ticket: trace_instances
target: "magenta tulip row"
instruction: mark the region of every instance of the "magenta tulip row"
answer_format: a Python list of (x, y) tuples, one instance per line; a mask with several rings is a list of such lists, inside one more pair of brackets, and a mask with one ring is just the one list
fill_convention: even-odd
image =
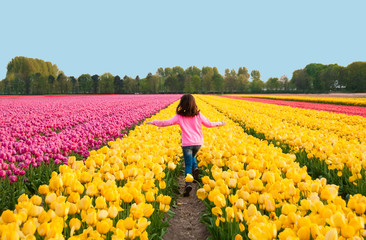
[(122, 136), (135, 124), (179, 99), (180, 95), (96, 95), (90, 96), (48, 97), (36, 97), (0, 98), (0, 178), (9, 178), (11, 182), (16, 181), (18, 175), (23, 175), (30, 166), (35, 167), (53, 160), (56, 164), (67, 161), (67, 157), (71, 154), (77, 154), (87, 158), (89, 150), (97, 149), (109, 141)]

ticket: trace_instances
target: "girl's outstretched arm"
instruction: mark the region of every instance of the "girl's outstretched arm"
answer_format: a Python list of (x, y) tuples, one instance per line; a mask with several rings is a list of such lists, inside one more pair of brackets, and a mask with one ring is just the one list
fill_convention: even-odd
[(226, 122), (225, 121), (215, 122), (211, 122), (201, 113), (199, 113), (202, 121), (202, 124), (206, 127), (215, 127), (222, 126), (226, 125)]
[(175, 115), (174, 117), (168, 120), (156, 120), (147, 122), (144, 124), (150, 124), (160, 127), (164, 127), (173, 125), (178, 124), (178, 115)]

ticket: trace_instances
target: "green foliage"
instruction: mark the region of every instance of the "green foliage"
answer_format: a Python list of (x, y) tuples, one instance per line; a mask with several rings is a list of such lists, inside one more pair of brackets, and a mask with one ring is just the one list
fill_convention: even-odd
[(110, 73), (105, 73), (100, 76), (99, 86), (100, 90), (100, 93), (105, 94), (110, 94), (114, 93), (114, 76)]
[[(52, 63), (43, 61), (43, 60), (24, 57), (15, 57), (8, 63), (7, 67), (7, 71), (6, 78), (8, 82), (5, 84), (7, 88), (5, 93), (10, 94), (41, 94), (49, 92), (49, 88), (47, 79), (50, 76), (56, 77), (59, 71), (56, 65), (52, 65)], [(5, 85), (3, 90), (5, 91)]]
[(126, 76), (121, 79), (118, 75), (114, 76), (110, 73), (105, 73), (100, 76), (98, 75), (83, 74), (76, 78), (72, 76), (68, 77), (53, 64), (42, 60), (23, 57), (16, 57), (7, 64), (7, 77), (0, 82), (0, 94), (109, 94), (113, 93), (120, 94), (128, 94), (143, 93), (148, 94), (157, 93), (259, 93), (264, 91), (271, 92), (305, 92), (303, 93), (337, 91), (360, 92), (366, 91), (366, 62), (355, 62), (345, 67), (335, 64), (325, 65), (317, 63), (310, 63), (303, 69), (299, 69), (294, 71), (290, 82), (285, 74), (279, 80), (276, 76), (269, 78), (265, 84), (262, 80), (259, 70), (252, 70), (250, 75), (246, 67), (239, 67), (238, 72), (234, 69), (225, 69), (225, 74), (221, 75), (216, 67), (205, 66), (201, 69), (195, 66), (191, 66), (185, 69), (179, 66), (163, 68), (158, 68), (155, 74), (150, 73), (143, 79)]
[(336, 91), (359, 92), (366, 92), (366, 62), (354, 62), (345, 67), (343, 67), (336, 64), (332, 64), (326, 65), (314, 63), (309, 64), (303, 69), (294, 70), (291, 82), (293, 84), (298, 92), (325, 92)]

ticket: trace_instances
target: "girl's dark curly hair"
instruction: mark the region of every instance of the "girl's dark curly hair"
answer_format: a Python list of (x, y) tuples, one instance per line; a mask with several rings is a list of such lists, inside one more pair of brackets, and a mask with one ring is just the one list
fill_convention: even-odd
[(177, 106), (176, 113), (179, 115), (187, 117), (191, 117), (195, 116), (199, 114), (199, 111), (195, 101), (195, 98), (190, 94), (186, 94), (181, 97), (179, 105)]

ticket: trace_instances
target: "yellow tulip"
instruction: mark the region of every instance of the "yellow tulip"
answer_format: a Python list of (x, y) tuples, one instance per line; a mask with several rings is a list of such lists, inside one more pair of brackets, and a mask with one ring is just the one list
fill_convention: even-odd
[(166, 182), (162, 180), (163, 181), (159, 181), (159, 188), (161, 189), (165, 189), (166, 187)]
[(106, 220), (101, 220), (103, 221), (98, 222), (96, 227), (98, 232), (102, 234), (107, 234), (109, 231), (111, 227), (112, 223), (110, 221)]
[(174, 162), (170, 162), (168, 163), (168, 167), (170, 170), (174, 170), (176, 168), (176, 164), (175, 166)]
[(325, 235), (324, 240), (337, 240), (338, 238), (338, 236), (337, 229), (333, 228), (331, 228)]
[(52, 202), (56, 201), (57, 197), (56, 193), (48, 193), (45, 199), (45, 201), (47, 204), (51, 204)]
[(336, 212), (335, 214), (331, 216), (330, 220), (330, 224), (335, 227), (341, 227), (345, 225), (347, 220), (346, 219), (344, 215), (340, 212)]
[(206, 189), (201, 188), (199, 189), (198, 189), (196, 194), (199, 199), (204, 200), (208, 195), (208, 193), (204, 190)]
[(128, 230), (132, 230), (134, 228), (135, 222), (131, 217), (127, 217), (123, 222), (123, 227)]
[(194, 179), (192, 175), (191, 174), (187, 174), (187, 176), (185, 178), (185, 182), (193, 182)]
[(118, 192), (110, 188), (109, 189), (108, 188), (104, 194), (104, 198), (105, 196), (106, 201), (111, 202), (113, 202), (117, 200), (118, 193), (116, 193)]
[(31, 219), (27, 221), (26, 221), (23, 226), (22, 231), (24, 234), (25, 235), (32, 235), (36, 232), (37, 228), (34, 221)]
[(108, 209), (108, 217), (112, 219), (113, 219), (117, 216), (119, 211), (118, 212), (118, 208), (115, 206), (110, 206)]
[(38, 206), (41, 205), (42, 201), (42, 198), (41, 197), (37, 195), (33, 195), (31, 198), (31, 200), (33, 204)]
[(232, 207), (226, 207), (225, 210), (226, 214), (226, 218), (231, 221), (233, 218), (234, 220), (234, 211)]
[(171, 199), (171, 197), (169, 196), (164, 196), (162, 200), (162, 203), (166, 205), (170, 205)]
[(97, 215), (94, 209), (92, 212), (91, 210), (91, 212), (87, 214), (85, 221), (89, 226), (94, 226), (97, 222)]
[(350, 225), (344, 225), (346, 226), (342, 226), (341, 229), (341, 235), (346, 238), (350, 238), (354, 236), (355, 236), (355, 229)]
[(2, 213), (1, 217), (4, 223), (8, 223), (15, 222), (16, 220), (15, 216), (13, 212), (14, 211), (8, 210), (6, 210)]
[(40, 224), (37, 229), (38, 234), (41, 236), (46, 236), (48, 233), (50, 229), (50, 224), (46, 222), (45, 222), (41, 224)]
[(235, 237), (235, 240), (243, 240), (243, 237), (239, 234), (238, 233)]
[(309, 240), (310, 238), (310, 228), (306, 226), (302, 226), (297, 232), (297, 234), (300, 240)]
[(144, 208), (143, 209), (144, 215), (145, 217), (149, 217), (153, 214), (154, 210), (155, 210), (151, 204), (144, 204)]
[(72, 218), (69, 223), (69, 227), (74, 229), (76, 231), (80, 229), (81, 225), (81, 221), (77, 218)]
[(107, 204), (105, 198), (102, 196), (100, 196), (96, 198), (95, 203), (95, 208), (102, 209), (107, 208)]
[(155, 201), (155, 197), (153, 192), (151, 191), (147, 191), (145, 195), (146, 199), (147, 202), (151, 202)]
[(90, 208), (92, 203), (92, 201), (89, 196), (85, 196), (79, 201), (78, 205), (79, 209), (84, 210), (86, 210)]

